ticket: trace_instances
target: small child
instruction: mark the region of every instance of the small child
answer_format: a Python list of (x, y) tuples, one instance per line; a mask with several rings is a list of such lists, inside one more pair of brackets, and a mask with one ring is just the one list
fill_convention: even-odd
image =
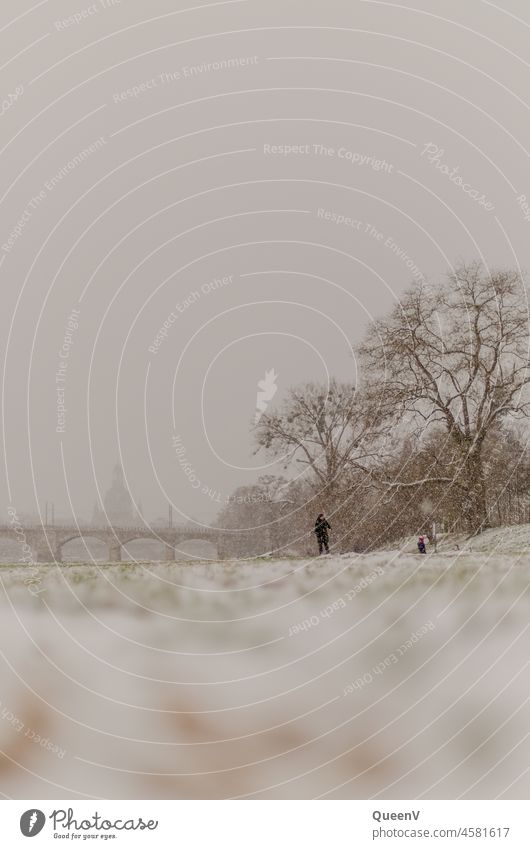
[(418, 539), (418, 544), (417, 542), (419, 553), (422, 554), (426, 554), (425, 537), (421, 534)]

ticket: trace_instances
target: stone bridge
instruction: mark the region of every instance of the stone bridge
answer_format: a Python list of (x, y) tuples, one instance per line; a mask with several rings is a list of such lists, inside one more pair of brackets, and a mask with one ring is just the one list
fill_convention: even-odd
[(27, 553), (27, 545), (31, 548), (35, 561), (45, 563), (62, 562), (62, 547), (71, 540), (87, 538), (99, 540), (107, 545), (109, 553), (109, 562), (121, 561), (121, 547), (126, 544), (135, 540), (151, 539), (161, 542), (165, 545), (165, 561), (174, 561), (176, 557), (175, 549), (184, 542), (198, 540), (210, 542), (217, 548), (217, 556), (221, 559), (228, 556), (230, 534), (201, 526), (185, 526), (161, 528), (144, 526), (140, 527), (123, 527), (107, 526), (103, 527), (61, 526), (23, 527), (19, 522), (16, 528), (12, 525), (0, 526), (0, 538), (15, 540)]

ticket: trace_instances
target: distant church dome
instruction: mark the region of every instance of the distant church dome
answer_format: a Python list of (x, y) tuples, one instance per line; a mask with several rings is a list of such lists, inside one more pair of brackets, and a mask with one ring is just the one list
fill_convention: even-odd
[(107, 521), (116, 526), (131, 526), (136, 524), (137, 519), (132, 499), (125, 485), (123, 471), (120, 464), (116, 464), (113, 471), (113, 477), (111, 486), (104, 498), (104, 504)]

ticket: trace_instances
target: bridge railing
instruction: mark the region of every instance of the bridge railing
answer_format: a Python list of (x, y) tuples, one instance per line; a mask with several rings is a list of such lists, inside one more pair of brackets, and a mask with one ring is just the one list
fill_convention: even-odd
[[(73, 532), (85, 534), (91, 533), (100, 533), (117, 532), (145, 534), (161, 532), (162, 533), (176, 533), (174, 534), (186, 533), (198, 535), (215, 535), (223, 532), (213, 529), (194, 526), (186, 526), (182, 525), (176, 526), (134, 526), (112, 525), (99, 526), (93, 525), (65, 525), (59, 524), (49, 525), (25, 525), (21, 523), (26, 531), (56, 531)], [(14, 532), (14, 527), (11, 525), (0, 525), (0, 532)]]

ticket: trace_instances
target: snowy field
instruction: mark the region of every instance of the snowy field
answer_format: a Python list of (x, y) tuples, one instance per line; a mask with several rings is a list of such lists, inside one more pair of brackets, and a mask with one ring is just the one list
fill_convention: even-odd
[(156, 563), (22, 567), (0, 566), (1, 600), (0, 790), (8, 798), (436, 798), (527, 798), (530, 792), (529, 635), (529, 584), (528, 529), (515, 541), (495, 532), (474, 542), (470, 552), (447, 540), (439, 554), (425, 557), (397, 551), (314, 559), (256, 560), (240, 563)]

